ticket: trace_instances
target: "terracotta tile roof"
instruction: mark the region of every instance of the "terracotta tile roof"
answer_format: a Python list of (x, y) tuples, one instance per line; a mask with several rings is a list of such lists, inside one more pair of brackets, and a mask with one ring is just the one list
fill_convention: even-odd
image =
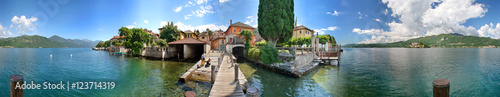
[(124, 38), (124, 36), (115, 36), (110, 39), (110, 40), (115, 39)]
[(306, 29), (311, 31), (314, 32), (314, 30), (312, 30), (302, 25), (298, 26), (295, 26), (294, 31), (297, 30)]
[(248, 28), (255, 29), (255, 28), (251, 26), (240, 22), (236, 22), (236, 23), (230, 25), (230, 26), (243, 27)]
[(192, 38), (187, 38), (183, 39), (167, 43), (167, 44), (171, 45), (169, 44), (210, 44), (206, 42), (205, 42)]

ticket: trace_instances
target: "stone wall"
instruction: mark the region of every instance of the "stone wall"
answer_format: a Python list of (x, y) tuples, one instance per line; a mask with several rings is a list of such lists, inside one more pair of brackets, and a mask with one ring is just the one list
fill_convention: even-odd
[(148, 48), (150, 47), (143, 49), (141, 53), (142, 56), (150, 58), (162, 59), (167, 57), (167, 53), (164, 49), (158, 48)]
[(210, 52), (211, 48), (210, 44), (205, 44), (204, 46), (205, 50), (204, 48), (204, 53), (206, 53)]
[(312, 53), (306, 53), (308, 54), (303, 54), (297, 55), (295, 56), (294, 63), (296, 66), (296, 68), (299, 68), (303, 66), (307, 65), (312, 62), (314, 58), (314, 54)]
[[(195, 45), (184, 45), (184, 54), (183, 52), (184, 56), (184, 59), (191, 58), (195, 57), (195, 52), (196, 50), (194, 49), (197, 49)], [(200, 49), (199, 47), (198, 49)]]
[(169, 47), (167, 49), (168, 53), (167, 51), (167, 54), (164, 55), (166, 55), (165, 58), (173, 58), (173, 57), (177, 58), (178, 54), (181, 54), (179, 53), (183, 51), (179, 51), (178, 48), (182, 48), (184, 46), (182, 45), (169, 45)]

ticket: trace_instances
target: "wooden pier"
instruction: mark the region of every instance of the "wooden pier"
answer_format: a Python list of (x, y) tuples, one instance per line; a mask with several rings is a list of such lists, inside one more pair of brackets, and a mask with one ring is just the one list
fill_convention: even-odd
[(244, 75), (238, 67), (237, 71), (238, 73), (237, 80), (235, 80), (235, 69), (236, 65), (234, 56), (229, 54), (223, 55), (223, 59), (218, 71), (215, 77), (215, 82), (214, 82), (210, 92), (209, 97), (229, 97), (227, 96), (234, 97), (244, 97), (245, 95), (244, 91), (243, 90), (245, 89), (245, 85), (247, 81)]
[(318, 59), (329, 62), (333, 60), (337, 60), (337, 65), (340, 66), (340, 60), (341, 52), (343, 51), (340, 46), (336, 46), (332, 48), (331, 48), (327, 51), (320, 51), (315, 54), (317, 55), (316, 59)]
[[(211, 63), (210, 68), (204, 67), (197, 68), (201, 64), (201, 60), (196, 63), (185, 73), (179, 79), (182, 83), (190, 80), (195, 81), (199, 81), (212, 82), (212, 86), (209, 95), (211, 97), (225, 97), (229, 96), (234, 97), (234, 96), (241, 97), (245, 96), (244, 90), (246, 90), (247, 81), (244, 75), (239, 68), (236, 69), (237, 66), (236, 59), (234, 56), (226, 52), (211, 51), (210, 53), (206, 54), (206, 61), (209, 57), (211, 59)], [(234, 78), (237, 73), (237, 79)]]

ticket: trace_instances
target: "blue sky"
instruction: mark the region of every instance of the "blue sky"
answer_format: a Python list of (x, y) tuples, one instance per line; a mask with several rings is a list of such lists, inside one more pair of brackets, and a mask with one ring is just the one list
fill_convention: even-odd
[[(192, 30), (196, 29), (203, 30), (207, 28), (225, 30), (229, 25), (229, 20), (233, 19), (233, 23), (241, 22), (257, 27), (257, 18), (258, 0), (119, 0), (11, 0), (0, 2), (0, 37), (13, 37), (25, 34), (30, 35), (40, 35), (48, 37), (56, 35), (72, 39), (106, 40), (117, 34), (120, 27), (146, 28), (158, 32), (158, 28), (172, 21), (182, 30)], [(295, 0), (295, 14), (298, 18), (298, 24), (303, 25), (322, 34), (329, 34), (335, 36), (339, 44), (363, 43), (386, 43), (400, 41), (418, 37), (449, 33), (455, 33), (500, 39), (500, 9), (498, 5), (500, 1), (487, 0), (365, 0)]]

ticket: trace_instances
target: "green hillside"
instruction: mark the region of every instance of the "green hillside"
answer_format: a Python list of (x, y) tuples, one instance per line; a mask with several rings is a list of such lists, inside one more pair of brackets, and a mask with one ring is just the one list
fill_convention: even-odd
[(37, 35), (27, 36), (29, 35), (22, 35), (22, 36), (6, 38), (0, 38), (0, 47), (6, 47), (25, 48), (37, 48), (41, 47), (46, 48), (65, 48), (63, 47), (73, 48), (94, 47), (95, 44), (97, 44), (97, 41), (84, 40), (74, 39), (66, 39), (55, 35), (49, 38)]
[(396, 43), (375, 44), (351, 44), (343, 46), (345, 47), (406, 47), (412, 43), (413, 42), (420, 42), (424, 44), (428, 45), (431, 47), (452, 48), (460, 48), (475, 47), (496, 46), (496, 47), (500, 46), (500, 40), (487, 37), (467, 36), (465, 36), (460, 34), (456, 34), (452, 33), (454, 34), (443, 34), (431, 36), (422, 37), (405, 41), (395, 42)]

